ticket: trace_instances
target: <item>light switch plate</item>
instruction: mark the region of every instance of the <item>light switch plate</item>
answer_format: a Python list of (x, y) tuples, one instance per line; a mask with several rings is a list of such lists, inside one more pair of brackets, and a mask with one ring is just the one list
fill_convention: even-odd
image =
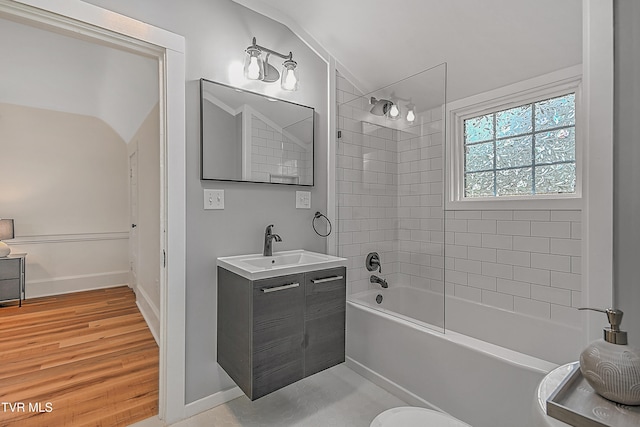
[(311, 203), (311, 192), (307, 191), (296, 191), (296, 208), (299, 209), (310, 209)]
[(224, 209), (224, 190), (220, 190), (204, 189), (204, 210), (217, 210)]

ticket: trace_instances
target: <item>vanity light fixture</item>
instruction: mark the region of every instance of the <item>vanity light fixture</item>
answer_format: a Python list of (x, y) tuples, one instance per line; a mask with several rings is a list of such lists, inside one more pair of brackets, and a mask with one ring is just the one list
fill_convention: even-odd
[(392, 103), (389, 109), (388, 114), (389, 118), (393, 120), (397, 120), (401, 116), (400, 112), (400, 108), (397, 102), (396, 103)]
[(407, 104), (407, 110), (406, 119), (409, 124), (413, 124), (413, 121), (414, 123), (416, 117), (415, 114), (415, 107), (413, 104), (409, 104), (408, 106)]
[(14, 219), (0, 219), (0, 258), (8, 256), (11, 252), (11, 248), (5, 243), (1, 240), (14, 239)]
[(371, 113), (378, 116), (385, 116), (391, 117), (391, 111), (395, 106), (395, 115), (397, 116), (399, 113), (398, 107), (391, 101), (386, 99), (378, 99), (372, 96), (369, 101), (370, 105), (374, 105), (370, 110)]
[(374, 105), (370, 110), (371, 113), (378, 116), (386, 116), (392, 120), (398, 120), (401, 116), (401, 112), (400, 108), (399, 103), (391, 101), (387, 99), (378, 99), (372, 96), (369, 101), (370, 105)]
[[(292, 58), (292, 52), (286, 55), (280, 53), (256, 44), (256, 37), (253, 37), (252, 44), (245, 50), (244, 73), (245, 77), (250, 80), (260, 80), (268, 83), (276, 81), (280, 79), (282, 89), (289, 91), (297, 91), (299, 83), (299, 78), (297, 70), (297, 64)], [(270, 55), (275, 55), (285, 60), (283, 63), (282, 73), (279, 73), (277, 69), (268, 63)], [(263, 52), (267, 53), (264, 61), (261, 56)]]
[(299, 80), (296, 67), (297, 67), (297, 63), (291, 59), (289, 59), (284, 61), (283, 65), (283, 69), (281, 81), (281, 86), (284, 90), (295, 91), (298, 89), (298, 84)]
[(261, 57), (261, 51), (257, 47), (251, 46), (246, 49), (246, 55), (244, 65), (244, 74), (247, 79), (254, 80), (264, 80), (264, 63)]

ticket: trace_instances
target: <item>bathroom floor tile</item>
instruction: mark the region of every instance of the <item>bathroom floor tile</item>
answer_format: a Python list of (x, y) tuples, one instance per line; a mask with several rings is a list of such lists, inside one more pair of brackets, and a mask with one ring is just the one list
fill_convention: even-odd
[[(243, 396), (176, 424), (177, 427), (263, 427), (267, 426), (290, 427), (367, 427), (378, 414), (389, 408), (400, 406), (408, 406), (405, 402), (357, 374), (343, 365), (339, 365), (286, 387), (253, 402)], [(133, 427), (155, 427), (161, 425), (157, 419), (142, 421)]]

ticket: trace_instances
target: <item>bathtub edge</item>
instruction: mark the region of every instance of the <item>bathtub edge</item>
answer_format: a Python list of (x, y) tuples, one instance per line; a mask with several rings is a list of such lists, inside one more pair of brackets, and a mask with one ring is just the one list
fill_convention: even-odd
[(438, 411), (443, 413), (447, 413), (436, 406), (396, 383), (358, 362), (351, 357), (347, 356), (345, 359), (345, 365), (356, 373), (404, 401), (411, 406), (421, 407)]

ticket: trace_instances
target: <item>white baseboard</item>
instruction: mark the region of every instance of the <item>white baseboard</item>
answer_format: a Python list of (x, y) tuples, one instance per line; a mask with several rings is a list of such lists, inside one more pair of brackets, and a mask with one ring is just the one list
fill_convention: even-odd
[(16, 237), (10, 241), (12, 245), (18, 246), (23, 245), (62, 243), (70, 243), (92, 241), (121, 240), (128, 240), (129, 236), (129, 231), (122, 231), (118, 232), (90, 233), (64, 234), (35, 235), (27, 236), (20, 236)]
[(27, 281), (25, 287), (26, 299), (48, 296), (64, 294), (83, 291), (108, 288), (126, 285), (129, 280), (129, 271), (114, 271), (94, 274), (59, 277), (34, 281)]
[(373, 383), (384, 389), (412, 406), (417, 406), (444, 412), (439, 408), (394, 382), (381, 375), (349, 357), (346, 357), (345, 362), (346, 366)]
[(233, 387), (233, 388), (215, 393), (211, 395), (187, 404), (185, 406), (185, 417), (191, 417), (205, 411), (213, 408), (243, 395), (245, 395), (239, 387)]
[(133, 288), (136, 295), (136, 303), (156, 342), (159, 346), (159, 336), (160, 316), (158, 308), (153, 303), (147, 293), (139, 285)]

